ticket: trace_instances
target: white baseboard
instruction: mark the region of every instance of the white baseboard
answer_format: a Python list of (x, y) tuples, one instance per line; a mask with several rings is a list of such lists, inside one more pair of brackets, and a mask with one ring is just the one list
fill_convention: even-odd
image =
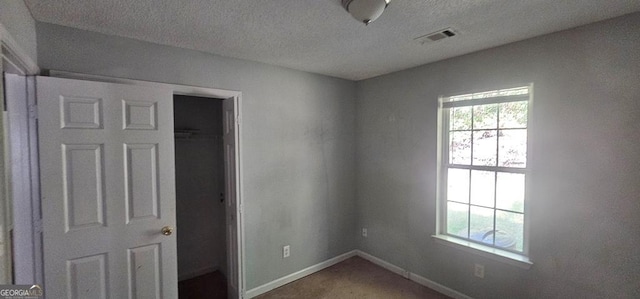
[(473, 298), (462, 293), (440, 284), (430, 280), (417, 274), (409, 272), (402, 268), (367, 253), (363, 252), (359, 250), (356, 250), (356, 254), (360, 257), (369, 261), (375, 264), (392, 272), (402, 276), (410, 280), (448, 296), (457, 299), (473, 299)]
[(354, 250), (338, 256), (317, 264), (291, 274), (270, 282), (247, 291), (245, 294), (245, 298), (252, 298), (265, 293), (289, 283), (319, 271), (343, 261), (356, 255), (356, 250)]
[(474, 299), (467, 295), (435, 282), (414, 273), (409, 273), (409, 278), (410, 280), (429, 288), (441, 293), (447, 296), (457, 299)]
[(408, 279), (409, 277), (409, 273), (403, 269), (399, 267), (381, 259), (367, 253), (363, 252), (359, 250), (356, 250), (356, 254), (360, 257), (373, 263), (385, 269), (404, 277)]
[(219, 268), (217, 267), (205, 267), (207, 268), (196, 269), (198, 270), (191, 271), (187, 273), (180, 274), (178, 277), (178, 281), (181, 281), (193, 278), (209, 273), (219, 270)]
[(244, 298), (252, 298), (265, 293), (289, 283), (329, 267), (354, 256), (358, 256), (375, 264), (387, 270), (397, 274), (417, 283), (424, 286), (456, 299), (474, 299), (462, 293), (418, 275), (414, 273), (411, 273), (400, 267), (369, 254), (359, 250), (354, 250), (291, 274), (247, 291)]

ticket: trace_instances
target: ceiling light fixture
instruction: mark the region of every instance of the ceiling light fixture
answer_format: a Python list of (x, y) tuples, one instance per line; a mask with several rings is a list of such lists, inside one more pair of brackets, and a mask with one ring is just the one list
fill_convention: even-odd
[(376, 20), (382, 14), (385, 9), (389, 4), (391, 0), (342, 0), (342, 4), (345, 9), (356, 19), (366, 25)]

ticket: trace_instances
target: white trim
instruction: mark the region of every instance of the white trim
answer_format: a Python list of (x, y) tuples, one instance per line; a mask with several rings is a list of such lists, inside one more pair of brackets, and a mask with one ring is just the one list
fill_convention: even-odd
[(410, 280), (431, 289), (443, 294), (452, 298), (459, 299), (474, 299), (467, 295), (457, 291), (438, 283), (421, 276), (414, 273), (409, 273), (409, 280)]
[(9, 139), (12, 174), (12, 213), (14, 221), (13, 226), (14, 231), (13, 252), (14, 256), (15, 284), (43, 284), (42, 269), (42, 255), (41, 232), (39, 186), (37, 146), (37, 135), (36, 120), (31, 118), (30, 106), (35, 104), (35, 92), (34, 77), (28, 77), (12, 74), (6, 74), (6, 80), (5, 93), (7, 102), (8, 124), (10, 132)]
[(81, 80), (102, 82), (152, 87), (162, 87), (171, 89), (175, 95), (181, 95), (207, 97), (211, 97), (224, 99), (241, 96), (241, 91), (236, 91), (216, 88), (202, 87), (161, 82), (145, 81), (132, 79), (111, 77), (107, 76), (87, 74), (71, 72), (55, 70), (50, 70), (48, 75), (52, 77), (63, 78)]
[[(93, 81), (150, 87), (165, 88), (170, 89), (174, 95), (178, 95), (197, 96), (213, 98), (226, 99), (233, 98), (238, 119), (242, 119), (242, 92), (230, 90), (165, 83), (104, 76), (78, 73), (64, 71), (50, 70), (49, 75), (53, 77)], [(236, 122), (236, 138), (235, 142), (236, 154), (236, 163), (237, 167), (236, 171), (237, 205), (238, 237), (239, 246), (238, 249), (238, 271), (240, 278), (238, 283), (239, 297), (243, 298), (245, 289), (246, 275), (244, 259), (245, 250), (243, 210), (243, 188), (242, 179), (243, 175), (242, 168), (242, 127), (241, 122)]]
[(178, 276), (178, 282), (190, 279), (210, 273), (220, 270), (219, 267), (215, 266), (213, 267), (206, 267), (192, 271), (188, 272)]
[(32, 208), (29, 152), (30, 148), (29, 141), (27, 95), (26, 77), (13, 74), (5, 74), (5, 91), (8, 131), (8, 153), (5, 153), (10, 157), (11, 179), (11, 195), (14, 237), (13, 242), (13, 254), (15, 275), (14, 279), (17, 284), (34, 284), (34, 253)]
[(485, 88), (477, 88), (468, 90), (452, 92), (445, 93), (438, 96), (444, 99), (453, 97), (457, 97), (471, 94), (488, 93), (497, 91), (512, 90), (516, 90), (526, 86), (530, 86), (530, 83), (525, 83), (511, 84), (512, 83), (504, 85), (498, 85), (494, 87), (496, 88), (492, 90), (488, 90)]
[(243, 125), (241, 120), (243, 115), (242, 103), (242, 93), (238, 92), (235, 97), (235, 108), (237, 113), (236, 132), (235, 149), (236, 147), (236, 188), (237, 216), (239, 234), (238, 239), (240, 243), (238, 261), (238, 266), (241, 277), (239, 287), (239, 298), (245, 298), (246, 284), (246, 270), (244, 258), (245, 256), (245, 242), (244, 237), (245, 233), (244, 220), (244, 201), (242, 200), (244, 192), (244, 187), (242, 175), (243, 163), (243, 155), (241, 154), (242, 130)]
[[(534, 83), (529, 83), (529, 95), (527, 121), (527, 172), (525, 178), (525, 188), (524, 211), (530, 211), (533, 185), (534, 180), (532, 178), (535, 172), (532, 170), (535, 166), (531, 158), (535, 156), (532, 155), (532, 145), (536, 143), (531, 137), (535, 135), (535, 130), (532, 124), (534, 117), (533, 118), (534, 104)], [(524, 241), (523, 255), (530, 256), (530, 247), (531, 213), (529, 212), (524, 215), (524, 229), (523, 233), (525, 242)]]
[(529, 269), (533, 264), (526, 256), (511, 252), (487, 246), (458, 238), (445, 235), (433, 235), (432, 237), (437, 243), (463, 250), (467, 252), (485, 257), (493, 260), (511, 265), (524, 269)]
[[(14, 221), (13, 227), (15, 236), (12, 251), (14, 258), (15, 282), (18, 283), (43, 285), (42, 262), (41, 233), (36, 231), (40, 213), (39, 204), (39, 177), (32, 177), (38, 174), (37, 163), (37, 140), (34, 136), (36, 129), (29, 117), (29, 105), (35, 100), (33, 78), (22, 78), (23, 82), (15, 78), (11, 79), (8, 76), (4, 96), (18, 84), (16, 88), (20, 88), (18, 98), (12, 100), (13, 96), (7, 96), (7, 109), (9, 133), (13, 136), (4, 135), (15, 141), (7, 140), (6, 148), (14, 148), (7, 154), (12, 156), (11, 170), (12, 184), (16, 191), (12, 195), (14, 206), (10, 206)], [(0, 73), (24, 75), (37, 75), (40, 71), (39, 67), (2, 24), (0, 24), (0, 62)]]
[(40, 72), (39, 68), (32, 58), (28, 56), (24, 50), (17, 42), (4, 26), (0, 23), (0, 43), (2, 47), (0, 55), (22, 74), (20, 75), (34, 75)]
[(472, 297), (433, 281), (414, 273), (412, 273), (404, 269), (393, 264), (383, 260), (379, 258), (359, 250), (356, 250), (358, 256), (371, 262), (390, 271), (402, 276), (412, 281), (450, 297), (457, 299), (472, 299)]
[(332, 266), (349, 258), (356, 256), (358, 251), (354, 250), (343, 254), (320, 263), (313, 265), (304, 269), (288, 275), (270, 282), (247, 291), (245, 294), (245, 298), (252, 298), (265, 293), (289, 283), (322, 270), (328, 267)]
[(42, 216), (40, 194), (39, 146), (38, 141), (37, 107), (36, 84), (35, 76), (27, 76), (27, 101), (29, 117), (28, 119), (29, 127), (29, 139), (31, 182), (32, 220), (34, 224), (34, 244), (35, 282), (44, 287), (44, 269), (42, 235), (43, 230), (42, 223)]
[(10, 142), (8, 142), (9, 130), (9, 119), (7, 111), (0, 111), (2, 128), (0, 132), (2, 133), (4, 138), (0, 144), (0, 157), (4, 162), (4, 167), (0, 175), (0, 195), (3, 199), (0, 203), (2, 206), (0, 209), (0, 220), (2, 235), (2, 239), (0, 243), (0, 249), (4, 252), (11, 253), (4, 256), (0, 259), (0, 280), (4, 283), (10, 283), (13, 279), (12, 247), (13, 240), (9, 237), (12, 229), (13, 229), (11, 216), (12, 212), (12, 203), (8, 199), (12, 196), (11, 171), (8, 161), (10, 161)]
[[(240, 106), (241, 98), (241, 94), (238, 94), (226, 100), (233, 100), (234, 125), (234, 154), (235, 160), (233, 160), (235, 177), (233, 179), (236, 198), (235, 204), (236, 226), (237, 235), (236, 242), (237, 254), (236, 265), (237, 269), (235, 272), (228, 268), (227, 273), (235, 273), (239, 274), (237, 288), (237, 293), (239, 298), (244, 298), (244, 263), (241, 257), (244, 256), (244, 241), (242, 236), (244, 235), (243, 216), (243, 208), (242, 201), (240, 200), (242, 191), (241, 184), (241, 167), (240, 161), (241, 157), (240, 152), (240, 139), (241, 123), (239, 120), (241, 116)], [(227, 253), (228, 265), (232, 265), (232, 256)], [(229, 184), (229, 179), (225, 174), (225, 189)], [(227, 277), (228, 284), (231, 285), (229, 277)], [(231, 238), (226, 238), (228, 243)], [(227, 244), (227, 248), (233, 248)], [(234, 295), (229, 291), (229, 295)]]
[(381, 259), (369, 254), (359, 250), (357, 250), (357, 255), (362, 258), (371, 262), (381, 267), (394, 273), (404, 277), (405, 278), (409, 279), (410, 275), (410, 273), (402, 268)]

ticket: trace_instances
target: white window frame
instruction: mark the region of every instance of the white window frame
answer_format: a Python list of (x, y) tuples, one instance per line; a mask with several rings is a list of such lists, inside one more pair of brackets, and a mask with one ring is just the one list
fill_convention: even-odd
[[(529, 218), (530, 211), (528, 206), (531, 175), (530, 171), (531, 141), (530, 135), (533, 94), (533, 84), (527, 84), (511, 88), (473, 93), (465, 93), (460, 95), (446, 96), (439, 97), (438, 120), (438, 164), (437, 174), (438, 178), (437, 191), (437, 217), (436, 234), (432, 236), (434, 240), (441, 244), (454, 247), (462, 250), (526, 269), (533, 265), (529, 258)], [(492, 245), (453, 235), (447, 233), (447, 213), (446, 209), (447, 203), (447, 171), (450, 167), (449, 160), (449, 115), (450, 108), (499, 103), (512, 102), (517, 101), (527, 101), (527, 160), (526, 167), (520, 168), (493, 166), (464, 165), (456, 165), (452, 168), (511, 173), (520, 173), (525, 174), (525, 195), (523, 213), (523, 251), (509, 250)], [(524, 89), (528, 89), (528, 93), (523, 95), (502, 95), (500, 94), (511, 90)], [(451, 102), (450, 98), (459, 98)], [(466, 98), (460, 100), (461, 95)], [(501, 209), (494, 207), (494, 211)]]

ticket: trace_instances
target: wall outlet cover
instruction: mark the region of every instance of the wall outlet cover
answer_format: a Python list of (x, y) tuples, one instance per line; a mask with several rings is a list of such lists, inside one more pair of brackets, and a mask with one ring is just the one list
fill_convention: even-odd
[(484, 265), (475, 263), (477, 264), (474, 264), (474, 276), (475, 276), (479, 278), (484, 278), (484, 274), (485, 268), (484, 270)]

